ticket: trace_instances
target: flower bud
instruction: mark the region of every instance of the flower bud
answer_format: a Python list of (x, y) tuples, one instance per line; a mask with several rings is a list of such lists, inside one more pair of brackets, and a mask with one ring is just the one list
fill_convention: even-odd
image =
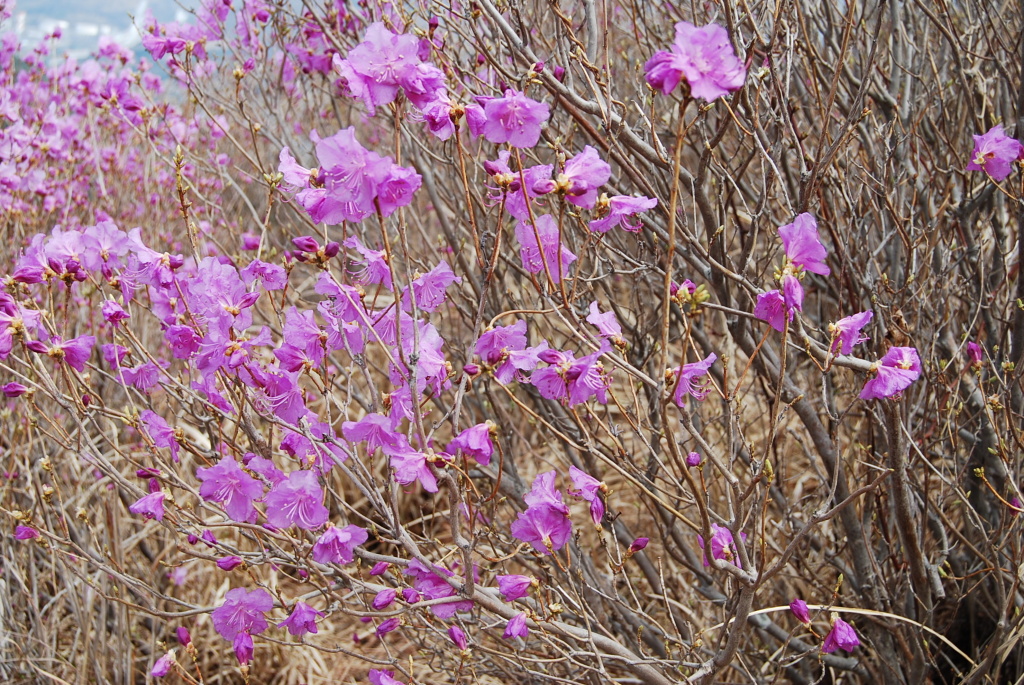
[(192, 640), (188, 629), (180, 625), (176, 630), (176, 635), (178, 640), (183, 646), (187, 646), (191, 644)]
[(629, 548), (629, 554), (633, 554), (646, 548), (649, 542), (649, 538), (643, 537), (639, 537), (632, 542)]
[(305, 252), (314, 253), (319, 249), (319, 244), (315, 239), (309, 236), (301, 236), (292, 239), (292, 243), (301, 250)]
[(231, 571), (244, 563), (243, 559), (238, 556), (228, 556), (220, 559), (215, 563), (222, 571)]
[(458, 625), (452, 625), (448, 630), (448, 636), (457, 647), (461, 650), (466, 650), (468, 645), (466, 637), (464, 633)]
[(17, 382), (10, 382), (2, 386), (2, 392), (5, 397), (10, 398), (15, 398), (19, 397), (29, 390), (27, 387)]

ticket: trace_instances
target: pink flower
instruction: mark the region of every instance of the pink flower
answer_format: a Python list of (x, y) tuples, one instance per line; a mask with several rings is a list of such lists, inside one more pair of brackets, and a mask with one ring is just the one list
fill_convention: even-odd
[(743, 64), (736, 56), (730, 43), (726, 29), (713, 23), (699, 28), (685, 21), (675, 24), (675, 39), (670, 51), (658, 51), (645, 65), (647, 83), (667, 95), (683, 80), (688, 84), (690, 95), (710, 102), (742, 87), (746, 76), (746, 70)]
[(394, 672), (389, 670), (370, 670), (368, 674), (368, 679), (372, 685), (404, 685), (406, 684), (394, 678)]
[(825, 276), (830, 275), (830, 268), (823, 262), (827, 255), (827, 251), (820, 241), (817, 229), (817, 223), (812, 214), (806, 212), (797, 216), (793, 223), (782, 226), (778, 230), (783, 243), (785, 252), (790, 261), (806, 270)]
[(457, 449), (461, 449), (466, 456), (473, 457), (479, 464), (488, 465), (494, 452), (494, 447), (491, 440), (491, 424), (484, 422), (465, 429), (448, 444), (446, 450), (451, 454), (455, 454)]
[(790, 609), (794, 616), (801, 622), (808, 625), (810, 622), (809, 610), (805, 601), (801, 599), (794, 599), (790, 604)]
[(489, 98), (483, 104), (484, 121), (481, 132), (486, 139), (494, 144), (507, 143), (513, 147), (532, 148), (538, 143), (542, 125), (549, 118), (549, 105), (535, 101), (527, 97), (522, 93), (508, 89), (502, 98)]
[(113, 300), (104, 300), (101, 306), (101, 312), (105, 320), (115, 324), (126, 319), (130, 318), (130, 315), (122, 308), (120, 304)]
[(601, 313), (598, 304), (595, 300), (589, 307), (589, 314), (586, 318), (587, 322), (597, 327), (601, 338), (621, 339), (622, 330), (613, 311)]
[[(453, 597), (457, 594), (455, 589), (441, 577), (451, 577), (455, 574), (440, 566), (433, 564), (429, 567), (417, 559), (413, 559), (406, 568), (404, 573), (414, 578), (414, 589), (428, 600)], [(458, 611), (470, 611), (473, 607), (473, 601), (455, 599), (451, 602), (433, 605), (429, 608), (436, 617), (443, 619), (451, 619)]]
[(461, 650), (466, 650), (468, 646), (468, 642), (464, 633), (459, 626), (454, 624), (448, 628), (448, 635), (452, 642)]
[(15, 531), (14, 537), (18, 540), (28, 540), (40, 537), (40, 533), (35, 529), (31, 527), (22, 525), (17, 525)]
[(162, 522), (164, 515), (164, 500), (165, 496), (162, 491), (157, 491), (144, 496), (128, 507), (132, 513), (143, 515), (142, 516), (147, 519), (155, 519)]
[(686, 458), (686, 462), (687, 466), (692, 468), (700, 466), (702, 460), (702, 456), (697, 452), (689, 452)]
[(755, 317), (767, 322), (771, 327), (780, 332), (784, 331), (788, 322), (792, 317), (792, 311), (781, 292), (777, 289), (763, 293), (759, 293), (754, 311)]
[(537, 585), (536, 579), (522, 575), (499, 575), (496, 579), (498, 583), (499, 591), (506, 602), (511, 602), (521, 598), (527, 596), (531, 587)]
[(284, 621), (277, 624), (277, 627), (283, 627), (287, 628), (289, 633), (294, 636), (301, 636), (309, 633), (316, 634), (318, 631), (316, 624), (316, 618), (325, 616), (322, 613), (304, 602), (297, 601), (290, 616)]
[(826, 637), (822, 647), (822, 652), (827, 653), (832, 653), (837, 649), (842, 649), (848, 652), (852, 652), (860, 643), (859, 639), (853, 627), (837, 616), (833, 615), (832, 628)]
[(871, 320), (874, 312), (864, 311), (844, 318), (829, 326), (829, 331), (833, 338), (831, 349), (832, 353), (850, 354), (854, 346), (870, 339), (866, 336), (862, 336), (861, 331)]
[(29, 388), (21, 384), (13, 381), (3, 385), (0, 391), (7, 398), (15, 398), (19, 397), (27, 392)]
[(384, 620), (376, 629), (375, 632), (378, 638), (380, 638), (384, 635), (395, 630), (400, 626), (401, 622), (400, 618), (395, 617)]
[(592, 209), (597, 201), (597, 190), (610, 179), (611, 169), (608, 163), (601, 159), (597, 150), (588, 145), (579, 153), (566, 162), (563, 172), (557, 175), (555, 179), (542, 179), (532, 184), (533, 191), (538, 195), (557, 192), (563, 195), (566, 201), (581, 208)]
[(568, 508), (562, 501), (561, 495), (554, 487), (556, 472), (550, 471), (538, 475), (535, 479), (531, 492), (523, 497), (529, 507), (519, 514), (516, 521), (511, 524), (511, 533), (519, 540), (530, 543), (538, 553), (549, 555), (558, 550), (570, 539), (572, 528)]
[(244, 563), (243, 559), (238, 556), (228, 556), (220, 559), (215, 563), (222, 571), (231, 571)]
[(891, 397), (909, 387), (921, 374), (921, 365), (919, 356), (915, 348), (907, 347), (892, 347), (880, 361), (873, 365), (877, 373), (876, 377), (867, 382), (859, 395), (860, 399), (878, 399)]
[(1019, 141), (1005, 135), (1002, 125), (996, 125), (983, 135), (973, 135), (975, 145), (970, 162), (966, 165), (966, 170), (983, 170), (996, 182), (1002, 181), (1011, 173), (1013, 162), (1019, 158), (1022, 152), (1022, 146)]
[(367, 530), (352, 524), (340, 529), (330, 524), (314, 545), (312, 552), (312, 557), (316, 562), (324, 564), (347, 564), (353, 562), (353, 548), (366, 542), (368, 538)]
[(570, 464), (569, 473), (574, 488), (569, 493), (581, 498), (586, 501), (590, 502), (590, 512), (595, 525), (600, 525), (604, 515), (604, 506), (599, 493), (607, 491), (607, 485), (574, 466)]
[(966, 346), (966, 351), (972, 367), (979, 369), (984, 365), (983, 356), (984, 354), (983, 349), (979, 344), (973, 341), (969, 341)]
[(528, 272), (537, 274), (545, 271), (545, 267), (555, 285), (568, 274), (569, 267), (578, 257), (561, 243), (557, 221), (550, 215), (541, 215), (535, 219), (536, 228), (527, 222), (517, 224), (515, 235), (521, 246), (520, 253), (523, 266)]
[[(735, 545), (735, 541), (731, 531), (727, 528), (712, 522), (711, 527), (712, 534), (711, 543), (712, 558), (723, 560), (736, 566), (742, 568)], [(698, 535), (699, 546), (703, 549), (705, 548), (705, 542), (702, 536)], [(710, 566), (706, 553), (703, 557), (703, 566)], [(741, 532), (741, 537), (745, 540), (747, 535)]]
[(155, 662), (150, 672), (150, 677), (159, 678), (168, 675), (176, 661), (173, 651), (169, 651)]
[(139, 418), (146, 431), (149, 435), (155, 446), (169, 448), (174, 462), (178, 461), (179, 446), (174, 432), (163, 418), (151, 410), (143, 410)]
[(375, 611), (381, 611), (385, 609), (394, 602), (397, 594), (395, 589), (391, 588), (385, 588), (376, 594), (371, 603), (371, 605)]
[(685, 400), (685, 396), (689, 395), (700, 401), (704, 399), (710, 391), (710, 385), (695, 382), (707, 375), (710, 368), (717, 359), (716, 353), (711, 353), (702, 361), (683, 365), (673, 371), (673, 375), (678, 376), (679, 380), (675, 387), (674, 400), (677, 405), (681, 407)]
[(427, 455), (413, 448), (403, 436), (399, 446), (386, 448), (385, 452), (390, 458), (396, 482), (407, 486), (418, 480), (426, 491), (433, 493), (438, 491), (437, 481), (427, 462)]
[(641, 227), (641, 222), (635, 218), (637, 214), (654, 208), (658, 203), (657, 198), (622, 196), (613, 196), (609, 198), (603, 194), (597, 201), (596, 210), (599, 217), (589, 223), (590, 230), (595, 232), (604, 233), (614, 227), (621, 226), (625, 231), (638, 232)]
[(227, 640), (233, 640), (240, 634), (258, 634), (268, 627), (264, 614), (273, 608), (273, 599), (267, 591), (261, 588), (248, 592), (243, 588), (235, 588), (227, 592), (224, 603), (212, 612), (211, 618), (218, 633)]
[(201, 480), (200, 495), (208, 501), (223, 503), (226, 512), (231, 520), (239, 522), (254, 522), (256, 518), (256, 511), (253, 501), (263, 496), (263, 485), (243, 470), (231, 456), (221, 459), (215, 466), (207, 468), (199, 467), (196, 475)]
[(265, 498), (267, 520), (269, 524), (279, 529), (286, 529), (293, 525), (306, 530), (315, 529), (327, 522), (329, 514), (328, 509), (322, 504), (323, 492), (313, 471), (301, 470), (290, 473), (287, 479), (272, 488)]
[(252, 659), (254, 651), (254, 645), (250, 632), (240, 632), (233, 638), (233, 650), (240, 665), (247, 665)]
[(527, 618), (525, 612), (518, 614), (508, 621), (502, 638), (506, 639), (525, 638), (530, 633), (526, 622)]

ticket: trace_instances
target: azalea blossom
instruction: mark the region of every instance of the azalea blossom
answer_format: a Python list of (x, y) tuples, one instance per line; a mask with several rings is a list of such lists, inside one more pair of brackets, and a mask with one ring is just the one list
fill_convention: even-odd
[(966, 170), (983, 170), (994, 180), (998, 182), (1005, 180), (1012, 171), (1012, 165), (1021, 155), (1024, 148), (1018, 140), (1006, 136), (1002, 125), (996, 125), (984, 134), (973, 136), (975, 145), (970, 162), (966, 165)]
[(675, 24), (675, 39), (670, 51), (659, 51), (645, 64), (646, 80), (651, 86), (667, 95), (672, 92), (681, 81), (687, 83), (690, 96), (710, 102), (742, 87), (746, 77), (746, 69), (742, 61), (735, 54), (726, 29), (716, 24), (699, 27), (685, 21)]
[(274, 486), (264, 498), (268, 523), (278, 529), (286, 529), (293, 525), (306, 530), (316, 529), (328, 521), (329, 512), (322, 503), (323, 493), (316, 476), (312, 471), (300, 470), (290, 473), (286, 480)]
[(249, 591), (239, 587), (228, 591), (223, 604), (212, 612), (211, 617), (215, 628), (222, 637), (228, 640), (233, 640), (240, 634), (257, 634), (269, 627), (264, 615), (273, 608), (273, 599), (267, 591), (261, 588)]
[(856, 647), (860, 645), (860, 641), (853, 627), (833, 613), (832, 623), (832, 627), (825, 639), (821, 649), (825, 653), (831, 653), (838, 649), (842, 649), (848, 652), (852, 652)]
[(816, 219), (809, 213), (805, 212), (797, 216), (793, 223), (782, 226), (778, 230), (784, 246), (785, 253), (790, 261), (806, 270), (824, 276), (830, 275), (830, 270), (824, 261), (827, 255), (826, 249), (821, 242), (818, 233)]
[(862, 399), (879, 399), (891, 397), (907, 388), (921, 375), (922, 366), (916, 349), (911, 347), (892, 347), (884, 357), (873, 365), (877, 375), (866, 383), (859, 396)]
[(830, 324), (828, 329), (832, 339), (831, 350), (833, 354), (838, 353), (846, 355), (850, 354), (854, 346), (868, 340), (868, 336), (861, 336), (861, 330), (872, 320), (873, 312), (865, 311), (842, 318), (834, 324)]

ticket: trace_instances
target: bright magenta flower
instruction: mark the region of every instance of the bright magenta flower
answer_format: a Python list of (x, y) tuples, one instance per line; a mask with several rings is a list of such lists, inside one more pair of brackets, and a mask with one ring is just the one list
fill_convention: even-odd
[(874, 365), (877, 375), (866, 383), (859, 396), (862, 399), (878, 399), (891, 397), (909, 387), (921, 374), (921, 363), (916, 349), (909, 347), (892, 347), (881, 360)]
[(211, 616), (215, 628), (222, 637), (228, 640), (233, 640), (240, 634), (258, 634), (268, 627), (264, 614), (273, 608), (273, 599), (267, 591), (261, 588), (249, 592), (242, 588), (235, 588), (227, 592), (224, 603), (212, 612)]
[(821, 242), (818, 233), (816, 219), (809, 213), (805, 212), (797, 216), (793, 223), (781, 226), (778, 230), (786, 254), (790, 261), (806, 270), (825, 276), (830, 275), (830, 269), (824, 262), (828, 252)]
[(842, 649), (848, 652), (852, 652), (856, 647), (860, 645), (860, 641), (853, 627), (837, 616), (833, 615), (832, 628), (826, 637), (822, 647), (822, 652), (827, 653), (831, 653), (838, 649)]
[(966, 165), (966, 170), (983, 170), (995, 181), (1002, 181), (1012, 172), (1012, 163), (1019, 158), (1024, 149), (1019, 141), (1005, 135), (1002, 125), (996, 125), (983, 135), (973, 135), (975, 145), (970, 162)]
[(325, 615), (304, 602), (297, 601), (290, 616), (284, 621), (277, 624), (277, 627), (283, 627), (287, 628), (289, 633), (294, 636), (300, 636), (309, 633), (316, 634), (318, 631), (316, 624), (316, 618), (321, 618)]
[(366, 530), (353, 524), (351, 524), (341, 529), (330, 524), (312, 548), (312, 557), (316, 562), (324, 564), (347, 564), (353, 561), (353, 548), (367, 542), (368, 534)]
[(685, 21), (675, 24), (675, 39), (670, 51), (659, 51), (645, 64), (647, 82), (668, 96), (682, 80), (688, 84), (690, 96), (710, 102), (742, 87), (746, 77), (746, 68), (736, 55), (730, 42), (726, 29), (716, 24), (710, 24), (699, 28)]
[(532, 148), (538, 144), (542, 125), (549, 118), (549, 105), (532, 100), (522, 93), (510, 89), (505, 91), (504, 98), (488, 98), (482, 103), (484, 118), (481, 132), (488, 141), (497, 144), (506, 143), (517, 148)]
[(526, 638), (530, 632), (526, 622), (527, 618), (525, 613), (519, 613), (508, 621), (503, 637), (505, 639)]
[(711, 353), (704, 360), (684, 365), (675, 369), (672, 374), (679, 377), (674, 394), (674, 401), (678, 406), (682, 406), (687, 394), (698, 400), (703, 400), (711, 390), (709, 384), (699, 382), (700, 379), (706, 376), (710, 368), (717, 359), (716, 353)]
[(537, 583), (536, 579), (522, 575), (499, 575), (496, 579), (498, 583), (499, 591), (506, 602), (511, 602), (526, 596), (529, 594), (529, 589)]
[(329, 513), (326, 507), (322, 504), (323, 493), (316, 476), (312, 471), (300, 470), (289, 474), (286, 480), (274, 486), (265, 497), (267, 522), (278, 529), (285, 529), (294, 525), (302, 529), (309, 530), (315, 529), (327, 522)]
[(263, 496), (263, 485), (243, 470), (233, 458), (225, 457), (211, 468), (198, 467), (196, 476), (203, 482), (200, 488), (200, 496), (209, 501), (222, 503), (229, 518), (238, 522), (254, 522), (256, 518), (256, 510), (252, 502)]
[(809, 610), (805, 601), (801, 599), (794, 599), (790, 604), (790, 609), (794, 616), (801, 622), (808, 625), (810, 622)]
[(569, 509), (562, 501), (561, 495), (554, 487), (556, 472), (550, 471), (538, 475), (534, 481), (532, 489), (524, 498), (529, 508), (518, 514), (517, 520), (511, 524), (511, 533), (519, 540), (530, 543), (537, 552), (549, 555), (563, 547), (571, 536), (572, 526), (569, 516)]
[(862, 336), (861, 331), (871, 320), (874, 312), (866, 311), (845, 317), (834, 324), (830, 324), (829, 331), (833, 338), (831, 349), (832, 353), (850, 354), (854, 346), (870, 339), (866, 336)]

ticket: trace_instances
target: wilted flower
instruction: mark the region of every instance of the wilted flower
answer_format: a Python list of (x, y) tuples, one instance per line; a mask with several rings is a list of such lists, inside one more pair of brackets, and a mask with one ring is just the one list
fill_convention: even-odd
[(40, 533), (35, 529), (31, 527), (22, 525), (16, 525), (14, 537), (18, 540), (28, 540), (40, 537)]
[(850, 652), (860, 645), (860, 641), (853, 627), (833, 613), (832, 624), (832, 628), (826, 637), (821, 649), (825, 653), (832, 653), (838, 648)]
[(970, 160), (965, 170), (983, 170), (994, 180), (998, 182), (1004, 180), (1011, 172), (1013, 162), (1018, 159), (1022, 151), (1022, 146), (1019, 141), (1005, 135), (1002, 125), (996, 125), (983, 135), (973, 135), (975, 146)]

